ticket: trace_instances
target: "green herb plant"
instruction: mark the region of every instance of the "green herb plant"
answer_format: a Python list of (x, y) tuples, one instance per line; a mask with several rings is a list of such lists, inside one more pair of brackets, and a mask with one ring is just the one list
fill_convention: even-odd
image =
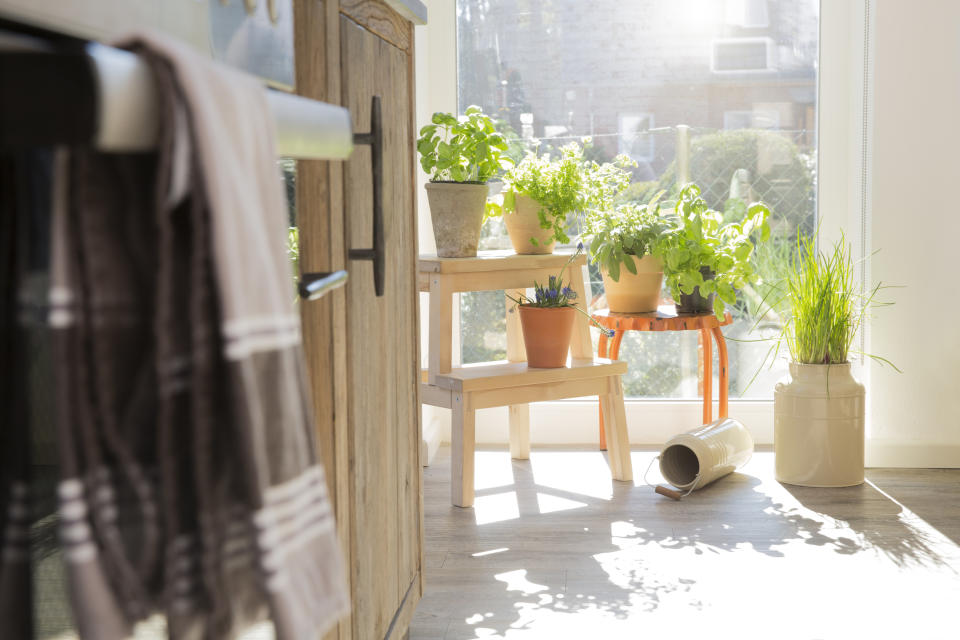
[[(513, 212), (516, 208), (516, 196), (521, 195), (528, 196), (541, 205), (538, 214), (541, 229), (552, 229), (552, 240), (565, 244), (571, 242), (567, 232), (567, 219), (570, 214), (585, 211), (590, 208), (609, 208), (616, 194), (630, 183), (630, 175), (626, 168), (637, 164), (625, 155), (617, 156), (613, 162), (601, 164), (585, 159), (583, 147), (574, 141), (560, 149), (560, 156), (552, 160), (549, 154), (539, 156), (534, 152), (530, 152), (515, 166), (507, 171), (504, 177), (502, 204), (492, 201), (487, 204), (487, 215), (493, 217)], [(530, 238), (531, 245), (540, 244), (535, 238)]]
[(662, 212), (658, 201), (663, 192), (660, 192), (647, 204), (626, 203), (610, 208), (592, 208), (585, 213), (583, 236), (587, 241), (591, 260), (599, 265), (617, 283), (623, 268), (633, 274), (637, 273), (636, 259), (655, 254), (664, 236), (675, 227), (675, 223)]
[[(722, 318), (727, 305), (735, 305), (737, 291), (758, 278), (751, 261), (755, 241), (766, 241), (770, 234), (768, 222), (770, 211), (763, 203), (749, 204), (742, 220), (723, 223), (723, 214), (708, 207), (697, 185), (692, 183), (684, 186), (679, 193), (675, 209), (677, 224), (654, 246), (654, 254), (664, 260), (664, 278), (675, 300), (679, 300), (680, 293), (691, 294), (698, 287), (700, 295), (705, 298), (714, 293), (714, 313)], [(705, 279), (701, 270), (704, 266), (713, 273), (713, 279)]]
[(497, 131), (493, 122), (478, 106), (469, 106), (463, 116), (457, 117), (451, 114), (438, 112), (433, 114), (431, 123), (421, 128), (417, 144), (421, 166), (434, 182), (483, 183), (514, 164), (507, 154), (508, 143), (505, 137)]
[(299, 257), (299, 230), (297, 226), (289, 226), (287, 238), (287, 251), (288, 257), (291, 263), (293, 284), (296, 293), (294, 300), (296, 303), (299, 299), (299, 282), (300, 278)]

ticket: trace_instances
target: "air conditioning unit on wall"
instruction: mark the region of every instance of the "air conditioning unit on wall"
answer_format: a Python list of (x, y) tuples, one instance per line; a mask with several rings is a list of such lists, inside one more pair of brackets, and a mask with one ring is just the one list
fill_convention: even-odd
[(767, 37), (751, 37), (747, 38), (727, 38), (714, 40), (712, 44), (711, 69), (714, 73), (746, 73), (769, 72), (776, 70), (776, 47), (774, 41)]

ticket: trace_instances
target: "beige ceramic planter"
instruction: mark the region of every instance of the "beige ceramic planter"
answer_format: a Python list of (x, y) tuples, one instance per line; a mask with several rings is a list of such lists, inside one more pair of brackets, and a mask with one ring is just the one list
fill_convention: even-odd
[(438, 256), (447, 258), (468, 257), (476, 257), (488, 189), (487, 184), (429, 182), (425, 186), (427, 192)]
[(623, 313), (639, 313), (656, 311), (659, 303), (663, 277), (663, 264), (661, 259), (648, 255), (638, 260), (631, 256), (637, 268), (637, 274), (630, 273), (625, 267), (621, 266), (619, 281), (614, 281), (604, 269), (601, 273), (608, 306), (612, 312)]
[[(527, 196), (517, 195), (515, 202), (515, 210), (511, 212), (504, 212), (503, 219), (516, 254), (529, 255), (552, 254), (556, 243), (552, 238), (553, 230), (541, 228), (538, 212), (542, 207), (537, 201)], [(537, 241), (536, 246), (529, 241), (534, 237)]]
[(852, 376), (850, 364), (826, 365), (801, 364), (790, 362), (790, 377), (778, 383), (775, 389), (774, 422), (775, 465), (777, 480), (789, 484), (817, 487), (837, 487), (858, 485), (864, 482), (864, 436), (865, 388)]

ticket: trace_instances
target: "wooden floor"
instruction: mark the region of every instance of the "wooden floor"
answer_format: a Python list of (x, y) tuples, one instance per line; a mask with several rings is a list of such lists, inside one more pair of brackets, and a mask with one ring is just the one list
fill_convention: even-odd
[(960, 631), (960, 470), (869, 470), (865, 486), (841, 489), (811, 489), (783, 486), (773, 480), (773, 453), (759, 451), (746, 468), (676, 503), (656, 495), (641, 480), (654, 452), (633, 452), (635, 484), (611, 483), (605, 457), (598, 451), (535, 450), (530, 461), (511, 461), (506, 451), (477, 452), (477, 500), (474, 509), (453, 508), (449, 502), (449, 448), (443, 448), (425, 474), (426, 593), (417, 610), (410, 640), (486, 638), (694, 639), (757, 638), (783, 640), (894, 638), (959, 639)]

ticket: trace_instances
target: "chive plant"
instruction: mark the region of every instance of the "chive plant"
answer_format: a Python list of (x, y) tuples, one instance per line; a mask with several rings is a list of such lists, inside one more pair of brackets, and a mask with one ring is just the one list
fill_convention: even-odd
[[(786, 341), (791, 357), (795, 362), (809, 364), (839, 364), (848, 362), (849, 351), (869, 309), (879, 304), (875, 300), (880, 284), (864, 294), (858, 292), (855, 280), (854, 265), (849, 245), (842, 236), (829, 252), (818, 252), (813, 237), (802, 236), (797, 239), (797, 256), (785, 279), (783, 306), (788, 310), (787, 319), (781, 338)], [(867, 354), (873, 358), (889, 364), (884, 358)]]
[(785, 337), (791, 356), (795, 362), (813, 364), (835, 364), (847, 362), (849, 349), (861, 323), (866, 304), (857, 309), (852, 257), (848, 246), (841, 240), (829, 255), (817, 252), (812, 238), (804, 237), (798, 240), (798, 260), (786, 280), (787, 296), (792, 313)]

